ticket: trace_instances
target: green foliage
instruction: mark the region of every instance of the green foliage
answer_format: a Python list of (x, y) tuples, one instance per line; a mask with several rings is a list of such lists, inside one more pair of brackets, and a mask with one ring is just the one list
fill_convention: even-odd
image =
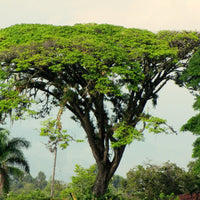
[(69, 141), (73, 140), (72, 139), (72, 137), (70, 135), (66, 134), (67, 130), (60, 130), (58, 127), (60, 122), (59, 122), (56, 120), (52, 120), (52, 118), (46, 120), (41, 123), (43, 127), (40, 130), (40, 135), (43, 136), (47, 136), (49, 139), (48, 145), (51, 149), (52, 148), (51, 146), (56, 143), (57, 144), (59, 143), (61, 148), (64, 149), (69, 145)]
[(162, 200), (179, 200), (179, 197), (177, 197), (173, 194), (175, 193), (169, 194), (171, 195), (166, 195), (163, 193), (162, 192), (159, 196), (159, 199)]
[(51, 198), (47, 196), (44, 192), (40, 190), (36, 190), (32, 191), (31, 190), (29, 191), (23, 191), (22, 193), (18, 194), (11, 192), (6, 199), (7, 200), (50, 200)]
[(189, 119), (186, 124), (185, 124), (181, 127), (181, 131), (189, 131), (196, 135), (200, 135), (200, 114), (198, 114), (194, 116)]
[[(86, 87), (90, 94), (94, 94), (98, 92), (110, 95), (110, 94), (125, 98), (131, 91), (138, 91), (142, 83), (147, 75), (147, 71), (143, 69), (144, 65), (144, 60), (148, 58), (160, 64), (154, 66), (156, 70), (161, 68), (162, 58), (172, 58), (170, 62), (173, 63), (177, 62), (178, 48), (170, 44), (184, 40), (184, 42), (188, 40), (198, 42), (198, 34), (194, 32), (161, 32), (157, 35), (145, 30), (133, 29), (127, 29), (122, 27), (103, 24), (102, 25), (92, 24), (83, 25), (79, 24), (72, 26), (57, 26), (33, 24), (21, 24), (0, 30), (0, 43), (1, 57), (3, 68), (6, 69), (11, 64), (15, 64), (16, 70), (20, 72), (29, 69), (33, 70), (33, 65), (39, 72), (43, 67), (49, 73), (57, 74), (64, 70), (70, 70), (71, 65), (81, 65), (83, 68), (76, 69), (88, 83)], [(37, 82), (37, 79), (32, 80), (32, 82), (26, 82), (23, 86), (18, 84), (18, 88), (30, 84), (38, 89), (45, 89), (42, 82)], [(77, 91), (69, 89), (67, 93), (68, 99), (74, 101), (77, 97)], [(69, 82), (65, 85), (75, 86), (73, 76), (67, 79)], [(13, 109), (20, 103), (16, 101), (12, 101), (16, 106), (8, 106), (8, 109)], [(2, 70), (2, 79), (7, 78), (6, 70)], [(154, 71), (149, 69), (148, 74), (153, 76)], [(52, 81), (56, 84), (60, 81), (57, 75), (58, 80)], [(12, 79), (16, 81), (16, 78), (13, 74)], [(93, 82), (94, 88), (90, 83)], [(20, 95), (16, 94), (17, 98)], [(128, 138), (128, 143), (131, 141)]]
[(97, 165), (92, 165), (89, 169), (85, 169), (79, 165), (76, 165), (74, 172), (76, 173), (76, 175), (72, 177), (72, 181), (68, 186), (65, 191), (62, 192), (62, 196), (65, 197), (67, 196), (70, 197), (72, 193), (73, 194), (79, 198), (85, 198), (85, 194), (86, 196), (88, 195), (88, 191), (90, 191), (90, 195), (92, 195), (91, 190), (92, 192), (92, 187), (93, 187), (96, 176), (97, 171), (96, 166)]
[[(83, 74), (83, 77), (88, 80), (94, 80), (95, 84), (95, 90), (91, 87), (91, 92), (113, 93), (121, 96), (125, 94), (122, 88), (126, 87), (130, 91), (138, 90), (138, 84), (143, 80), (145, 75), (140, 65), (147, 56), (151, 59), (158, 61), (164, 57), (173, 57), (176, 62), (176, 58), (178, 51), (177, 47), (171, 48), (168, 41), (181, 40), (186, 37), (191, 40), (198, 41), (198, 35), (194, 33), (170, 33), (167, 38), (160, 33), (157, 35), (147, 31), (136, 29), (128, 29), (121, 27), (109, 25), (99, 25), (95, 24), (68, 26), (57, 26), (33, 24), (23, 24), (21, 25), (16, 25), (0, 31), (1, 40), (0, 45), (1, 54), (6, 66), (6, 60), (10, 63), (16, 63), (18, 71), (31, 68), (33, 62), (38, 69), (44, 67), (48, 67), (49, 71), (58, 72), (64, 69), (66, 65), (80, 64), (85, 67), (88, 72)], [(120, 80), (114, 78), (120, 76)], [(14, 44), (17, 48), (13, 48)]]
[(160, 133), (167, 133), (165, 134), (171, 133), (175, 133), (175, 132), (172, 127), (168, 125), (166, 120), (164, 119), (160, 119), (162, 118), (152, 116), (148, 114), (143, 113), (141, 119), (141, 120), (143, 123), (143, 130), (147, 130), (151, 133), (157, 134)]
[(26, 97), (26, 95), (20, 94), (20, 92), (16, 90), (14, 92), (12, 83), (11, 81), (11, 85), (7, 84), (4, 83), (0, 84), (1, 89), (0, 106), (0, 118), (3, 123), (8, 113), (10, 115), (12, 119), (17, 120), (21, 118), (21, 119), (25, 119), (26, 118), (25, 114), (28, 116), (35, 115), (36, 113), (36, 112), (30, 109), (31, 104), (35, 102)]
[[(20, 178), (14, 177), (12, 178), (11, 187), (11, 192), (9, 192), (8, 199), (34, 199), (41, 199), (45, 200), (51, 199), (50, 196), (51, 184), (52, 180), (50, 178), (48, 182), (44, 173), (40, 171), (37, 176), (33, 178), (30, 174)], [(61, 199), (60, 195), (61, 193), (67, 186), (63, 181), (55, 180), (54, 189), (54, 199)]]
[(1, 128), (0, 131), (0, 173), (1, 177), (0, 184), (2, 185), (1, 192), (7, 194), (10, 188), (10, 179), (12, 176), (16, 176), (20, 177), (25, 173), (23, 172), (29, 173), (29, 165), (23, 154), (22, 148), (28, 148), (31, 144), (26, 140), (22, 138), (15, 138), (9, 139), (8, 135), (10, 131)]
[(136, 129), (132, 126), (126, 124), (128, 123), (124, 122), (120, 124), (119, 123), (119, 127), (117, 127), (113, 136), (116, 140), (115, 142), (112, 142), (112, 147), (114, 148), (122, 146), (126, 146), (124, 145), (129, 144), (135, 139), (135, 140), (139, 140), (143, 139), (143, 136), (141, 132), (137, 131), (137, 129)]
[(113, 189), (110, 185), (108, 190), (106, 194), (101, 197), (97, 197), (93, 194), (92, 190), (95, 180), (97, 173), (97, 166), (95, 165), (93, 165), (86, 169), (79, 165), (76, 165), (75, 168), (74, 172), (76, 173), (75, 176), (72, 176), (72, 182), (68, 184), (67, 188), (61, 192), (61, 193), (60, 197), (65, 198), (73, 199), (74, 198), (78, 200), (86, 200), (90, 199), (99, 200), (110, 199), (115, 200), (119, 200), (120, 198), (116, 191), (112, 191)]
[(189, 65), (183, 72), (180, 77), (179, 82), (182, 84), (186, 85), (188, 89), (195, 91), (199, 90), (200, 76), (199, 68), (200, 62), (200, 50), (198, 50), (192, 57), (190, 60)]
[[(67, 188), (67, 184), (62, 181), (58, 180), (55, 180), (54, 183), (54, 195), (53, 199), (60, 198), (60, 199), (62, 198), (62, 194), (65, 189)], [(48, 195), (51, 194), (51, 189), (52, 179), (50, 178), (46, 186), (43, 190), (45, 192), (46, 196), (50, 196)], [(65, 197), (67, 196), (63, 197), (63, 198), (67, 198)]]
[(125, 122), (120, 123), (115, 129), (113, 136), (115, 139), (116, 140), (112, 142), (112, 147), (114, 148), (122, 146), (124, 146), (131, 143), (135, 140), (143, 140), (144, 138), (144, 134), (143, 136), (144, 130), (148, 130), (151, 133), (157, 134), (160, 133), (164, 133), (168, 134), (171, 133), (175, 133), (174, 129), (170, 126), (168, 125), (166, 120), (156, 117), (154, 117), (148, 114), (143, 113), (141, 118), (140, 119), (143, 123), (143, 128), (139, 130), (130, 125), (126, 125), (128, 124)]
[(188, 174), (186, 178), (187, 178), (187, 189), (189, 192), (190, 193), (194, 193), (199, 192), (200, 188), (200, 175), (199, 177), (200, 171), (200, 159), (195, 159), (195, 160), (189, 163), (188, 166)]
[(181, 194), (187, 191), (188, 192), (186, 188), (187, 184), (188, 184), (186, 178), (186, 172), (182, 169), (178, 167), (174, 164), (168, 162), (161, 166), (153, 165), (149, 164), (145, 166), (138, 165), (137, 167), (130, 170), (127, 174), (127, 192), (130, 196), (141, 199), (146, 199), (150, 200), (159, 199), (161, 193), (165, 194), (166, 195), (170, 195), (173, 193), (176, 195)]
[(12, 177), (11, 180), (10, 190), (15, 193), (20, 193), (25, 190), (26, 191), (32, 190), (36, 189), (36, 187), (34, 179), (30, 174), (25, 174), (24, 176), (20, 177)]
[[(97, 173), (97, 169), (95, 165), (93, 165), (89, 168), (86, 169), (76, 164), (75, 173), (76, 173), (72, 178), (72, 183), (66, 184), (61, 181), (55, 180), (55, 199), (83, 200), (87, 200), (91, 199), (96, 200), (134, 200), (138, 199), (159, 200), (178, 200), (177, 194), (192, 193), (199, 191), (200, 185), (199, 176), (194, 173), (192, 163), (190, 163), (189, 171), (185, 171), (174, 164), (168, 162), (160, 166), (149, 164), (143, 166), (139, 165), (129, 171), (126, 179), (116, 174), (113, 178), (109, 186), (109, 188), (106, 194), (100, 197), (96, 197), (92, 192), (93, 182), (95, 181), (95, 177)], [(10, 192), (7, 198), (10, 200), (19, 199), (19, 200), (23, 199), (50, 199), (49, 195), (51, 188), (51, 179), (47, 182), (43, 172), (39, 172), (37, 176), (34, 178), (30, 175), (25, 176), (19, 181), (12, 180), (18, 184), (17, 191), (13, 190)], [(47, 183), (46, 187), (39, 188), (43, 180)], [(27, 184), (31, 184), (35, 187), (27, 187)]]
[[(193, 133), (193, 134), (198, 136), (199, 134), (200, 136), (200, 115), (199, 113), (189, 119), (181, 128), (181, 131), (189, 131)], [(200, 96), (196, 95), (195, 94), (196, 99), (195, 97), (195, 101), (193, 105), (194, 110), (199, 111), (200, 109)]]
[(46, 175), (45, 176), (44, 172), (40, 171), (34, 180), (35, 183), (37, 188), (41, 189), (42, 190), (47, 186)]
[(111, 184), (116, 190), (117, 188), (117, 190), (126, 186), (126, 179), (121, 176), (117, 175), (114, 175), (112, 179)]
[(115, 195), (119, 198), (118, 199), (126, 200), (124, 199), (129, 199), (128, 197), (129, 195), (127, 193), (127, 179), (123, 177), (118, 175), (114, 175), (110, 183), (109, 187), (110, 193)]
[(200, 159), (196, 159), (192, 161), (188, 164), (189, 171), (191, 172), (191, 173), (199, 176), (200, 170)]
[[(200, 50), (198, 50), (193, 56), (190, 60), (188, 68), (184, 70), (180, 77), (180, 80), (181, 84), (185, 85), (195, 96), (195, 101), (193, 105), (193, 109), (198, 112), (199, 112), (200, 108), (200, 98), (199, 93), (200, 73), (200, 69), (199, 71), (200, 63)], [(189, 119), (181, 128), (181, 131), (189, 131), (198, 136), (200, 135), (200, 113), (199, 113)], [(198, 137), (193, 144), (193, 150), (192, 157), (195, 158), (194, 167), (193, 165), (193, 170), (195, 174), (199, 174), (200, 168), (200, 137)]]

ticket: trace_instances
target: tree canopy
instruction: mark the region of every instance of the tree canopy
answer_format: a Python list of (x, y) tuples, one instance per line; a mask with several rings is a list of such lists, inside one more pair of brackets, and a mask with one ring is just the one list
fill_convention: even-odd
[[(119, 164), (126, 146), (131, 143), (134, 139), (139, 140), (143, 138), (143, 130), (148, 129), (156, 134), (167, 130), (161, 125), (166, 125), (166, 121), (152, 116), (144, 112), (145, 105), (151, 99), (155, 105), (158, 96), (157, 94), (168, 81), (176, 79), (181, 71), (188, 66), (188, 61), (200, 43), (198, 32), (188, 32), (162, 31), (156, 34), (149, 31), (104, 24), (79, 24), (72, 26), (58, 26), (34, 24), (22, 24), (0, 30), (0, 61), (1, 65), (0, 76), (0, 98), (0, 111), (2, 121), (9, 113), (15, 119), (19, 118), (26, 112), (41, 117), (48, 115), (52, 107), (64, 105), (65, 108), (71, 111), (73, 119), (81, 125), (85, 132), (94, 157), (98, 167), (98, 174), (94, 185), (93, 192), (98, 195), (104, 194), (113, 175)], [(32, 102), (37, 102), (37, 112), (29, 110)], [(141, 130), (138, 125), (141, 120), (144, 126)]]

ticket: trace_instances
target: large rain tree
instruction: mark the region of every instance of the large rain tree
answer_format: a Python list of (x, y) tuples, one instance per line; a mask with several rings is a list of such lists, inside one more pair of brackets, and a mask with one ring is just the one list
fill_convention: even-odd
[[(145, 106), (150, 99), (156, 105), (157, 94), (169, 80), (175, 79), (179, 71), (186, 67), (194, 49), (200, 45), (199, 34), (195, 32), (177, 32), (163, 31), (156, 34), (149, 31), (110, 25), (102, 25), (92, 24), (68, 26), (32, 25), (22, 24), (0, 30), (1, 98), (0, 105), (2, 122), (8, 113), (14, 118), (19, 118), (28, 110), (34, 99), (37, 103), (38, 113), (37, 117), (43, 117), (49, 114), (51, 108), (63, 106), (72, 113), (72, 119), (79, 123), (84, 130), (98, 167), (98, 172), (92, 192), (98, 196), (103, 195), (106, 191), (110, 180), (117, 168), (127, 145), (136, 139), (143, 139), (143, 131), (146, 127), (151, 131), (158, 133), (166, 130), (161, 126), (167, 123), (163, 120), (152, 116), (144, 112)], [(143, 125), (138, 126), (141, 121)]]

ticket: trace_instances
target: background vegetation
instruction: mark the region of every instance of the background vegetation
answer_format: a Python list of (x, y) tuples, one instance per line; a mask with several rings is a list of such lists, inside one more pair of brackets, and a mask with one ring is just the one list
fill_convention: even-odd
[[(181, 194), (198, 192), (200, 189), (200, 179), (199, 174), (196, 174), (193, 168), (194, 163), (190, 163), (187, 171), (179, 167), (173, 163), (167, 162), (160, 166), (151, 163), (147, 163), (143, 165), (139, 165), (129, 170), (126, 177), (122, 177), (118, 175), (115, 175), (109, 185), (109, 187), (107, 192), (102, 199), (131, 200), (143, 200), (147, 199), (150, 200), (167, 199), (165, 200), (175, 199), (176, 196)], [(71, 200), (76, 199), (84, 200), (95, 199), (101, 199), (99, 198), (95, 198), (92, 193), (92, 189), (95, 179), (97, 173), (97, 169), (96, 165), (92, 165), (90, 168), (86, 169), (79, 165), (76, 165), (75, 174), (72, 178), (70, 184), (59, 180), (55, 180), (54, 199), (67, 199)], [(11, 183), (11, 190), (5, 199), (12, 200), (35, 199), (50, 199), (51, 187), (51, 177), (48, 181), (44, 173), (40, 171), (36, 177), (32, 177), (30, 174), (26, 174), (22, 177), (13, 177)]]

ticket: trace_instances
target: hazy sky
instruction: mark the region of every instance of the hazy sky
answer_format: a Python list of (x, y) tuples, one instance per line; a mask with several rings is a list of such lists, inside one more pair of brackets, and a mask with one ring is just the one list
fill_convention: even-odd
[[(87, 23), (91, 22), (100, 23), (106, 23), (151, 30), (155, 32), (163, 29), (178, 30), (195, 30), (200, 31), (200, 14), (199, 10), (200, 4), (200, 0), (122, 0), (124, 1), (114, 0), (57, 0), (0, 0), (0, 28), (4, 28), (15, 24), (26, 23), (55, 24), (53, 25), (73, 25), (77, 23)], [(174, 135), (158, 135), (154, 136), (147, 133), (145, 142), (135, 142), (128, 147), (125, 153), (117, 173), (125, 176), (129, 169), (138, 164), (141, 164), (149, 160), (158, 164), (168, 161), (175, 162), (181, 167), (185, 167), (191, 158), (192, 144), (195, 138), (189, 133), (179, 133), (178, 136)], [(167, 119), (170, 124), (178, 131), (182, 124), (186, 122), (194, 113), (192, 108), (193, 98), (186, 90), (179, 88), (170, 82), (159, 94), (158, 106), (154, 110), (149, 103), (148, 109), (155, 115)], [(8, 126), (11, 131), (13, 136), (21, 136), (25, 137), (32, 142), (32, 147), (26, 153), (31, 166), (31, 171), (34, 177), (41, 170), (45, 172), (47, 176), (51, 175), (53, 164), (53, 156), (45, 147), (46, 140), (40, 137), (38, 131), (34, 129), (39, 128), (40, 121), (32, 120), (17, 122), (13, 127)], [(68, 149), (58, 152), (57, 169), (56, 174), (57, 178), (69, 182), (74, 169), (74, 164), (80, 164), (85, 167), (89, 167), (94, 161), (90, 150), (86, 142), (82, 144), (72, 144)], [(67, 130), (78, 138), (84, 138), (84, 134), (82, 130), (68, 118), (69, 113), (66, 113), (63, 122)]]
[(200, 15), (199, 13), (200, 1), (196, 0), (125, 0), (121, 1), (117, 0), (76, 0), (13, 0), (0, 0), (0, 11), (1, 27), (6, 27), (18, 23), (45, 23), (59, 25), (72, 25), (76, 23), (89, 23), (87, 22), (106, 23), (120, 25), (127, 27), (133, 27), (152, 30), (155, 31), (162, 29), (189, 29), (198, 30), (200, 27)]

